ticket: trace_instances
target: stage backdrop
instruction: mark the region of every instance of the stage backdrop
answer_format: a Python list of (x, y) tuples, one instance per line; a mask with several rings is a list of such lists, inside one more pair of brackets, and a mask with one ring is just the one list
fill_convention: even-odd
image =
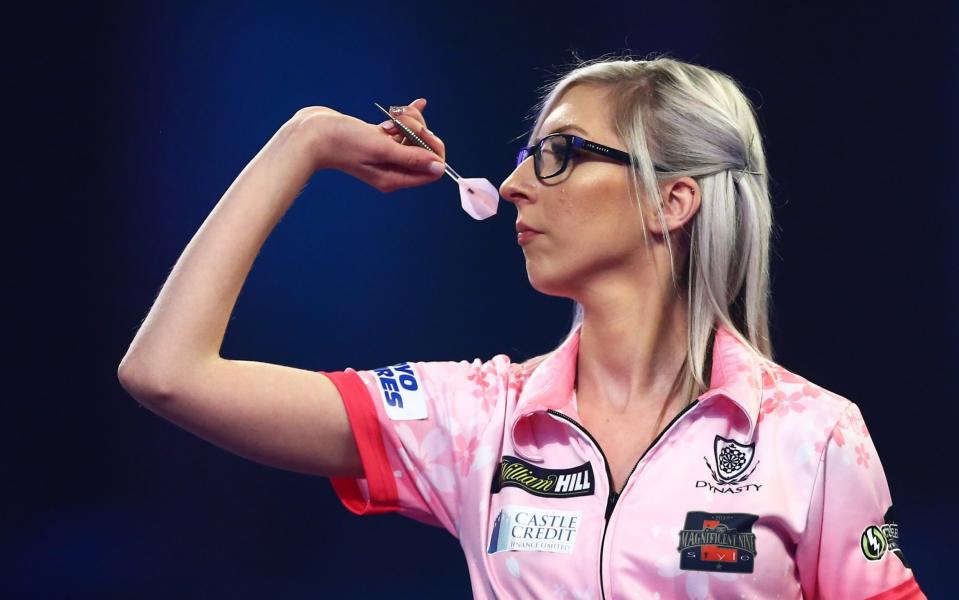
[[(324, 105), (375, 124), (385, 118), (372, 104), (402, 104), (426, 96), (428, 125), (446, 142), (449, 162), (463, 174), (503, 182), (527, 133), (538, 89), (578, 55), (664, 52), (735, 76), (758, 107), (771, 172), (777, 238), (773, 256), (773, 338), (778, 363), (859, 404), (882, 459), (898, 513), (905, 552), (930, 599), (956, 592), (947, 541), (955, 505), (955, 454), (959, 205), (953, 183), (957, 164), (957, 11), (945, 2), (876, 9), (871, 3), (842, 3), (820, 10), (699, 1), (663, 4), (507, 4), (194, 3), (39, 10), (8, 20), (7, 155), (4, 242), (7, 268), (2, 434), (3, 518), (0, 594), (8, 598), (322, 598), (471, 597), (466, 567), (457, 541), (444, 531), (392, 516), (356, 518), (338, 503), (327, 480), (268, 468), (227, 453), (154, 416), (124, 392), (115, 369), (181, 251), (234, 178), (284, 121), (305, 105)], [(222, 355), (316, 370), (369, 369), (408, 360), (484, 360), (504, 352), (517, 362), (555, 347), (570, 324), (570, 301), (541, 295), (530, 287), (514, 231), (515, 207), (504, 202), (497, 217), (475, 222), (462, 211), (451, 179), (385, 195), (338, 171), (318, 172), (267, 241), (238, 300)]]

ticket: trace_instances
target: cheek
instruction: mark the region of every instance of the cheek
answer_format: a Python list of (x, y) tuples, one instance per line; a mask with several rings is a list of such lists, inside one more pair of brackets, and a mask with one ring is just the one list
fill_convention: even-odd
[(564, 230), (575, 236), (596, 226), (604, 219), (607, 212), (606, 190), (601, 185), (585, 183), (585, 184), (565, 186), (561, 189), (556, 202), (557, 214), (563, 225)]
[(563, 236), (570, 247), (581, 251), (585, 247), (595, 249), (613, 249), (641, 234), (641, 224), (632, 216), (636, 213), (625, 182), (619, 180), (615, 172), (602, 172), (575, 185), (563, 186), (556, 200), (557, 216), (561, 219)]

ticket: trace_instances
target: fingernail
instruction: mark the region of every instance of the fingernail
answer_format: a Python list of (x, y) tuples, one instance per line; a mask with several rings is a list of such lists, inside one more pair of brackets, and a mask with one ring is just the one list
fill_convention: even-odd
[(388, 120), (380, 124), (383, 129), (388, 130), (395, 128), (395, 124), (392, 120)]
[(435, 175), (442, 174), (445, 170), (445, 166), (443, 163), (434, 161), (428, 167), (429, 171)]

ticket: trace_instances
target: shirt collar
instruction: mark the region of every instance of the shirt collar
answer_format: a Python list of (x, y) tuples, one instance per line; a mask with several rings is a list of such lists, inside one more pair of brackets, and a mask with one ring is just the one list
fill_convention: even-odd
[[(696, 399), (702, 404), (713, 398), (723, 398), (729, 401), (741, 411), (748, 421), (749, 431), (746, 443), (751, 442), (758, 419), (763, 390), (760, 363), (751, 350), (723, 325), (719, 323), (714, 338), (711, 371), (710, 388)], [(558, 410), (568, 404), (571, 399), (577, 364), (578, 349), (582, 323), (580, 323), (555, 350), (532, 371), (521, 392), (513, 425), (520, 419), (533, 413), (550, 409)]]

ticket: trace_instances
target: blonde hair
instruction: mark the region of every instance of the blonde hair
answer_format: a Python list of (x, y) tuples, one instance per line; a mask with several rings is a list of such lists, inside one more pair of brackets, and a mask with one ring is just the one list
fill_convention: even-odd
[[(660, 182), (689, 175), (701, 186), (702, 204), (690, 224), (689, 252), (681, 278), (677, 277), (670, 235), (665, 236), (674, 288), (688, 303), (689, 322), (686, 358), (669, 395), (679, 389), (688, 404), (708, 389), (715, 331), (720, 322), (754, 353), (762, 369), (772, 375), (773, 350), (769, 334), (770, 290), (769, 260), (773, 219), (765, 156), (754, 108), (735, 80), (726, 74), (661, 55), (641, 61), (628, 57), (579, 60), (570, 71), (542, 87), (542, 99), (533, 110), (538, 114), (527, 146), (561, 96), (574, 85), (591, 84), (609, 92), (613, 124), (634, 162), (629, 170), (633, 191), (643, 189), (666, 232)], [(569, 338), (583, 321), (583, 306), (575, 301), (572, 324), (563, 341)], [(531, 370), (551, 353), (527, 359), (523, 366)], [(636, 205), (646, 234), (642, 197), (636, 194)], [(654, 172), (654, 163), (666, 172)]]

